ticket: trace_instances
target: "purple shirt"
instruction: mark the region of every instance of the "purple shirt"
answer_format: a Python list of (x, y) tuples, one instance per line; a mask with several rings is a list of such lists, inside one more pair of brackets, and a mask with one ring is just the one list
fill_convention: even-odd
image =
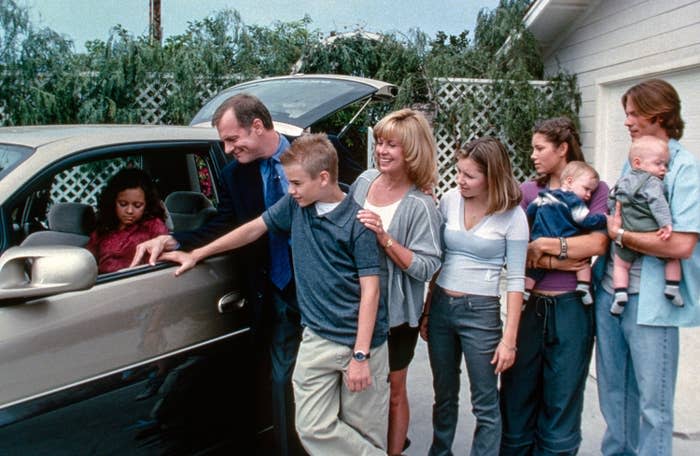
[[(537, 284), (537, 289), (544, 291), (554, 291), (558, 292), (575, 291), (577, 283), (575, 272), (554, 270), (546, 270), (544, 277)], [(591, 214), (607, 214), (607, 198), (609, 190), (607, 185), (604, 181), (600, 181), (597, 189), (592, 195), (588, 205)], [(523, 195), (520, 205), (525, 209), (538, 195), (538, 193), (546, 188), (545, 186), (538, 186), (535, 181), (528, 181), (520, 185)]]

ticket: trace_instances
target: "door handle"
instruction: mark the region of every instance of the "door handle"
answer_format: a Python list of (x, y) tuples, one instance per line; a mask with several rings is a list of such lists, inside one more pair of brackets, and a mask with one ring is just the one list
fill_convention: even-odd
[(217, 305), (218, 312), (222, 314), (226, 313), (230, 313), (244, 308), (246, 304), (245, 298), (242, 298), (240, 291), (234, 291), (228, 293), (223, 296), (218, 300)]

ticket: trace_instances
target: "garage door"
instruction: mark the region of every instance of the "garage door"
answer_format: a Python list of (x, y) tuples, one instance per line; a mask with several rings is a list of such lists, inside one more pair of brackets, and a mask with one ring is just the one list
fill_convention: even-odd
[[(603, 150), (597, 156), (603, 158), (599, 171), (604, 179), (609, 182), (614, 182), (619, 175), (627, 155), (630, 143), (629, 135), (624, 125), (624, 114), (620, 100), (622, 95), (630, 87), (648, 77), (641, 77), (635, 80), (629, 80), (602, 85), (601, 110), (602, 118), (599, 124), (604, 128), (601, 132)], [(700, 104), (696, 102), (700, 97), (700, 67), (693, 67), (678, 71), (671, 71), (654, 77), (666, 80), (675, 87), (679, 94), (682, 106), (682, 116), (686, 124), (681, 142), (690, 151), (700, 158)]]

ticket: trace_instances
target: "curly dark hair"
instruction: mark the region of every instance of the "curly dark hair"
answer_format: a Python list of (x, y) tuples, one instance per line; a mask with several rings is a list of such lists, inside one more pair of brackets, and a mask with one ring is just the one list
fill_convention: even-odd
[(111, 177), (99, 198), (98, 206), (97, 227), (98, 234), (103, 234), (118, 229), (120, 224), (115, 211), (115, 202), (118, 194), (127, 189), (139, 188), (143, 190), (146, 204), (142, 220), (146, 220), (157, 218), (165, 221), (165, 210), (155, 187), (150, 176), (143, 170), (136, 168), (124, 168)]

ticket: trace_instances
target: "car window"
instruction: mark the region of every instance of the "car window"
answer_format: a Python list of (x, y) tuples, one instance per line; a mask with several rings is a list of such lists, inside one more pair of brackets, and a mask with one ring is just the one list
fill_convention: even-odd
[[(173, 192), (185, 192), (200, 193), (211, 202), (214, 209), (218, 200), (216, 168), (211, 157), (212, 150), (205, 144), (193, 149), (191, 145), (180, 149), (176, 148), (140, 151), (134, 151), (116, 156), (112, 154), (107, 158), (95, 158), (95, 154), (90, 154), (82, 161), (73, 158), (63, 166), (57, 165), (49, 172), (45, 172), (40, 179), (35, 179), (30, 189), (22, 191), (22, 196), (10, 200), (4, 212), (8, 219), (7, 241), (3, 243), (4, 248), (21, 245), (31, 236), (37, 237), (34, 233), (56, 231), (50, 222), (49, 215), (52, 207), (65, 203), (89, 206), (95, 214), (99, 197), (110, 178), (119, 170), (126, 167), (135, 167), (147, 171), (153, 179), (160, 196), (163, 201)], [(81, 230), (79, 234), (89, 236), (89, 232), (83, 232), (85, 227), (90, 226), (90, 231), (94, 228), (94, 224), (68, 223), (68, 226), (79, 226)], [(169, 229), (173, 229), (172, 220), (168, 215), (166, 223)], [(207, 218), (201, 218), (203, 224)], [(209, 214), (216, 210), (210, 209)], [(66, 225), (64, 219), (61, 224)]]
[[(99, 196), (111, 176), (124, 167), (142, 167), (142, 158), (139, 154), (126, 157), (118, 157), (81, 163), (71, 166), (56, 173), (45, 177), (32, 190), (27, 197), (16, 202), (10, 213), (11, 223), (13, 233), (10, 245), (21, 245), (33, 233), (52, 230), (57, 228), (50, 226), (48, 215), (51, 207), (61, 203), (77, 203), (86, 205), (96, 209)], [(59, 228), (59, 232), (66, 228)]]
[(347, 80), (316, 78), (264, 80), (239, 85), (225, 90), (220, 93), (203, 107), (192, 120), (191, 125), (210, 122), (216, 109), (228, 98), (239, 93), (245, 92), (254, 95), (263, 101), (272, 116), (273, 120), (305, 128), (345, 106), (355, 101), (372, 95), (377, 90), (369, 85)]
[(49, 205), (60, 202), (72, 202), (88, 204), (96, 207), (99, 196), (110, 178), (120, 169), (128, 167), (143, 168), (143, 158), (139, 154), (126, 157), (119, 157), (102, 160), (93, 161), (68, 168), (53, 177), (50, 190)]
[(196, 190), (200, 192), (210, 200), (214, 206), (218, 206), (218, 196), (214, 176), (213, 165), (209, 154), (200, 153), (196, 154), (193, 154), (193, 157), (196, 169), (198, 187)]
[(27, 147), (5, 144), (0, 144), (0, 179), (18, 164), (33, 152), (33, 149)]

